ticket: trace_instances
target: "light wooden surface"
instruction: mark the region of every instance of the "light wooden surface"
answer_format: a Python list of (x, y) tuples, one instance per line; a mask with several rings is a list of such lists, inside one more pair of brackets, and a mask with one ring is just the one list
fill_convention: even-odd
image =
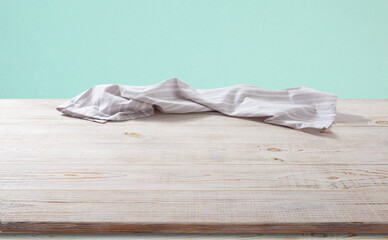
[(388, 232), (388, 100), (339, 100), (337, 108), (338, 113), (335, 124), (325, 131), (312, 129), (298, 130), (263, 123), (260, 119), (245, 119), (228, 117), (215, 113), (175, 115), (158, 113), (154, 116), (131, 121), (100, 124), (63, 116), (54, 108), (65, 100), (0, 100), (0, 124), (1, 232), (165, 232), (186, 233), (207, 232), (228, 233), (297, 233), (342, 232), (381, 233)]

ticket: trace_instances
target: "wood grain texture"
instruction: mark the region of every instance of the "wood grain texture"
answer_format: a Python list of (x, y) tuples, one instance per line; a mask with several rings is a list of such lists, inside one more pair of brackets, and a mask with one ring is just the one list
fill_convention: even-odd
[(0, 122), (1, 232), (64, 232), (69, 233), (90, 232), (219, 233), (353, 233), (388, 233), (388, 100), (339, 100), (337, 107), (338, 115), (332, 127), (325, 130), (306, 129), (298, 130), (263, 123), (261, 118), (249, 119), (228, 117), (215, 113), (191, 114), (157, 114), (151, 117), (131, 121), (100, 124), (63, 116), (54, 108), (65, 100), (0, 100)]
[(129, 233), (93, 234), (60, 234), (47, 233), (49, 234), (39, 233), (3, 233), (0, 237), (0, 239), (14, 240), (19, 239), (37, 239), (41, 240), (45, 239), (56, 240), (127, 240), (131, 239), (152, 240), (158, 239), (169, 240), (175, 239), (184, 240), (188, 239), (195, 240), (251, 240), (273, 239), (280, 240), (310, 240), (314, 239), (335, 240), (362, 240), (388, 240), (388, 234), (364, 234), (350, 233), (346, 234), (326, 233), (312, 233), (290, 234), (211, 234), (182, 234), (160, 233), (149, 233), (145, 234), (139, 233)]

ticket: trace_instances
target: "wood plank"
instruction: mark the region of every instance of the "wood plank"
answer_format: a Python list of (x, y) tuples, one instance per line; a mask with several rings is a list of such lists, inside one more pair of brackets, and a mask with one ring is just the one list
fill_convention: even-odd
[(136, 240), (150, 240), (148, 239), (169, 240), (176, 239), (183, 240), (187, 239), (194, 240), (248, 240), (259, 240), (263, 239), (267, 240), (271, 239), (282, 240), (290, 240), (301, 239), (305, 240), (318, 239), (336, 240), (339, 239), (356, 240), (360, 239), (367, 240), (387, 240), (387, 234), (367, 234), (349, 233), (345, 234), (327, 233), (311, 233), (289, 234), (257, 234), (259, 233), (251, 234), (197, 234), (155, 233), (153, 234), (149, 233), (145, 234), (137, 233), (128, 233), (124, 234), (122, 233), (114, 234), (116, 233), (106, 234), (84, 234), (86, 233), (78, 234), (52, 234), (54, 233), (46, 234), (42, 233), (38, 234), (34, 233), (3, 233), (4, 239), (34, 239), (67, 240), (129, 240), (127, 239)]
[(171, 165), (157, 164), (151, 165), (147, 164), (139, 165), (91, 165), (36, 165), (2, 166), (0, 173), (2, 177), (2, 189), (55, 189), (72, 190), (181, 190), (296, 190), (357, 189), (383, 187), (388, 187), (388, 165), (263, 165)]
[(305, 190), (250, 190), (200, 190), (196, 191), (182, 190), (104, 190), (3, 190), (3, 195), (7, 197), (2, 203), (4, 208), (3, 217), (3, 222), (55, 222), (58, 218), (65, 222), (104, 222), (108, 218), (110, 222), (135, 224), (139, 222), (144, 224), (151, 223), (159, 223), (163, 224), (174, 223), (188, 224), (193, 223), (229, 224), (240, 223), (248, 224), (261, 223), (301, 223), (299, 224), (318, 223), (379, 222), (384, 220), (388, 214), (386, 196), (387, 187), (367, 189), (311, 191)]
[(54, 108), (64, 100), (0, 100), (0, 168), (1, 232), (171, 232), (180, 233), (213, 232), (224, 233), (243, 232), (247, 233), (342, 232), (388, 232), (388, 115), (388, 100), (338, 100), (338, 117), (331, 128), (323, 131), (311, 129), (297, 130), (263, 123), (261, 119), (232, 118), (213, 113), (175, 115), (158, 113), (154, 116), (131, 121), (102, 124), (61, 116)]
[[(115, 151), (105, 147), (107, 143), (89, 143), (85, 142), (74, 144), (70, 142), (59, 144), (54, 141), (50, 142), (22, 142), (18, 143), (0, 142), (0, 165), (18, 165), (33, 164), (54, 165), (59, 164), (64, 165), (89, 164), (89, 159), (93, 159), (93, 165), (104, 165), (108, 162), (111, 165), (134, 164), (144, 164), (145, 158), (148, 164), (174, 164), (178, 165), (187, 164), (193, 165), (216, 164), (262, 165), (273, 164), (277, 165), (282, 164), (336, 164), (387, 165), (386, 157), (388, 153), (387, 143), (383, 141), (377, 142), (350, 141), (345, 143), (329, 141), (324, 145), (318, 143), (298, 142), (283, 143), (275, 142), (261, 142), (241, 144), (231, 143), (171, 143), (166, 142), (141, 144), (127, 143), (108, 144), (115, 147)], [(168, 150), (173, 148), (177, 149), (173, 152)], [(353, 154), (356, 148), (357, 154)], [(273, 149), (281, 149), (279, 151)]]
[(87, 233), (91, 232), (98, 233), (123, 233), (127, 232), (142, 233), (212, 233), (216, 232), (231, 233), (255, 233), (259, 232), (274, 233), (308, 233), (313, 232), (340, 233), (352, 233), (356, 228), (358, 233), (366, 233), (370, 232), (381, 233), (386, 233), (387, 224), (375, 223), (376, 222), (368, 223), (361, 222), (349, 223), (337, 223), (333, 222), (327, 223), (294, 223), (290, 224), (284, 223), (252, 224), (225, 224), (219, 223), (213, 224), (209, 223), (201, 224), (184, 224), (180, 223), (172, 224), (162, 224), (158, 223), (154, 224), (124, 223), (114, 223), (105, 221), (100, 223), (86, 222), (79, 223), (75, 222), (15, 222), (2, 224), (6, 232), (11, 232), (60, 233)]
[[(388, 131), (386, 126), (374, 127), (355, 127), (351, 128), (335, 126), (331, 129), (322, 131), (309, 129), (301, 131), (267, 124), (267, 128), (258, 127), (254, 125), (239, 125), (234, 123), (230, 126), (216, 125), (211, 126), (200, 124), (188, 126), (186, 122), (161, 121), (153, 126), (149, 124), (139, 124), (134, 121), (123, 122), (103, 125), (75, 119), (75, 124), (60, 125), (41, 123), (10, 124), (6, 123), (0, 125), (0, 131), (4, 137), (0, 139), (0, 164), (25, 164), (29, 163), (40, 164), (64, 164), (71, 163), (88, 164), (91, 158), (94, 164), (103, 164), (107, 162), (111, 164), (140, 164), (146, 162), (150, 164), (295, 164), (387, 164), (386, 159), (388, 152)], [(229, 117), (217, 116), (220, 122)], [(374, 139), (367, 142), (363, 139)]]

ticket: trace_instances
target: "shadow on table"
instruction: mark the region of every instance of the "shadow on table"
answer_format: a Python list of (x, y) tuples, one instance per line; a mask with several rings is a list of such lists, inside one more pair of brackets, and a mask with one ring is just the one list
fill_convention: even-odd
[[(337, 112), (334, 124), (327, 129), (323, 129), (307, 128), (296, 130), (290, 127), (273, 124), (265, 123), (264, 120), (268, 117), (232, 117), (246, 121), (251, 121), (270, 125), (288, 130), (292, 133), (292, 131), (298, 131), (319, 137), (337, 139), (339, 139), (339, 137), (333, 129), (337, 125), (347, 125), (351, 126), (358, 125), (364, 125), (371, 120), (359, 115), (348, 114)], [(168, 114), (162, 113), (155, 109), (155, 115), (146, 117), (133, 120), (113, 121), (108, 123), (113, 124), (119, 122), (133, 121), (150, 122), (158, 122), (181, 123), (185, 123), (194, 121), (203, 120), (212, 116), (217, 115), (222, 116), (223, 114), (215, 111), (213, 112), (193, 113), (177, 114)], [(71, 118), (71, 117), (64, 115), (62, 116)], [(231, 116), (224, 116), (227, 117)]]
[(300, 131), (316, 136), (335, 139), (340, 139), (339, 135), (336, 133), (335, 128), (336, 126), (341, 125), (355, 126), (356, 125), (363, 125), (369, 122), (371, 120), (359, 115), (348, 114), (337, 112), (335, 120), (333, 124), (329, 128), (325, 129), (317, 129), (311, 128), (301, 129)]
[[(311, 135), (324, 138), (339, 139), (339, 135), (335, 131), (335, 125), (347, 125), (351, 126), (360, 125), (364, 125), (371, 121), (363, 116), (357, 115), (337, 112), (335, 120), (333, 125), (326, 129), (307, 128), (296, 130), (292, 128), (285, 126), (270, 124), (269, 125), (285, 129), (291, 131), (288, 133), (292, 133), (294, 131), (299, 131)], [(216, 112), (193, 113), (181, 114), (165, 114), (155, 110), (155, 115), (153, 116), (143, 118), (137, 120), (144, 121), (157, 122), (164, 121), (182, 123), (193, 121), (201, 119), (205, 120), (207, 118), (213, 115), (223, 115), (222, 113)], [(232, 117), (247, 121), (251, 121), (266, 124), (264, 121), (267, 117)]]

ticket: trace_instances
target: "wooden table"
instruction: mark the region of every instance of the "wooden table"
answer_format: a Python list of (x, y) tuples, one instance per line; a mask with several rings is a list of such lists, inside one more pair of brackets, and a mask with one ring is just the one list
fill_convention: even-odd
[(0, 100), (0, 132), (1, 232), (83, 232), (230, 233), (294, 233), (339, 232), (379, 233), (388, 232), (388, 100), (339, 100), (337, 108), (338, 113), (335, 124), (328, 130), (311, 129), (299, 130), (262, 123), (262, 119), (248, 119), (228, 117), (215, 113), (174, 115), (158, 113), (154, 116), (136, 120), (101, 124), (63, 116), (54, 108), (65, 100)]

